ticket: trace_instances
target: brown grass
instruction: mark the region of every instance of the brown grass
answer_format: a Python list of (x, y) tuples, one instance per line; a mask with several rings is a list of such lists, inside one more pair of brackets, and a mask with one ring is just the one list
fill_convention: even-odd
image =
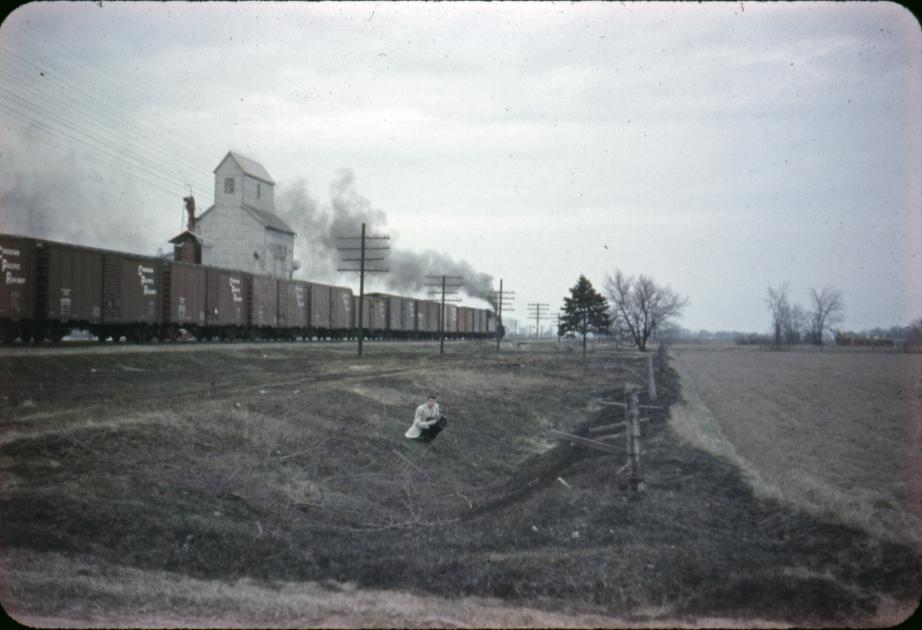
[[(0, 498), (0, 598), (9, 611), (40, 625), (327, 626), (668, 626), (847, 625), (853, 620), (872, 625), (916, 595), (921, 569), (905, 548), (790, 510), (752, 494), (732, 465), (678, 442), (657, 410), (643, 426), (647, 493), (636, 498), (628, 492), (622, 458), (548, 441), (547, 428), (580, 432), (622, 417), (622, 410), (598, 402), (619, 399), (627, 368), (639, 368), (641, 356), (600, 347), (585, 361), (553, 346), (497, 354), (482, 344), (450, 345), (446, 357), (435, 355), (433, 344), (374, 346), (360, 361), (337, 345), (249, 344), (173, 353), (158, 351), (17, 354), (0, 363)], [(451, 423), (437, 441), (427, 447), (402, 438), (416, 404), (435, 390)], [(662, 383), (660, 402), (675, 409), (679, 393), (670, 372)]]

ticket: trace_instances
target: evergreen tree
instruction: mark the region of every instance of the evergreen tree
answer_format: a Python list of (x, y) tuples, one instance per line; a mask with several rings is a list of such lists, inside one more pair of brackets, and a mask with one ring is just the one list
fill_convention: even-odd
[(559, 325), (558, 335), (573, 334), (578, 334), (582, 336), (583, 358), (586, 353), (586, 337), (588, 333), (603, 334), (609, 331), (611, 324), (608, 301), (602, 295), (595, 290), (592, 284), (585, 276), (581, 275), (576, 285), (570, 288), (570, 297), (564, 297), (564, 306)]

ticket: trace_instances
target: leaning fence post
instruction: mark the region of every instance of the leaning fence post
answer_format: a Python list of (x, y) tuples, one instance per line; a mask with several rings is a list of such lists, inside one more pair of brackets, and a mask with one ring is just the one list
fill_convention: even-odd
[(631, 472), (630, 483), (631, 490), (635, 492), (642, 492), (644, 488), (640, 458), (641, 453), (640, 444), (639, 403), (637, 394), (630, 383), (625, 383), (625, 398), (626, 444)]
[(648, 391), (650, 400), (654, 401), (657, 400), (656, 380), (654, 375), (653, 358), (651, 354), (647, 354), (646, 358), (647, 360), (648, 382)]

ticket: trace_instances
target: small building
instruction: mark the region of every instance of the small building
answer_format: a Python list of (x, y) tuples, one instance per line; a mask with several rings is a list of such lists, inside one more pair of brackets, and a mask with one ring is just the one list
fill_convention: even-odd
[(214, 171), (215, 179), (214, 204), (189, 223), (191, 228), (173, 239), (178, 254), (193, 263), (200, 248), (200, 263), (268, 275), (280, 278), (290, 278), (297, 266), (293, 258), (295, 232), (274, 212), (274, 180), (260, 163), (234, 152), (228, 152)]

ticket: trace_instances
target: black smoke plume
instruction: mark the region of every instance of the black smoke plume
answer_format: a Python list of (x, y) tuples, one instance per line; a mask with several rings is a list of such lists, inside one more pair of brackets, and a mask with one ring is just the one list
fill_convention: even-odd
[[(337, 267), (354, 267), (357, 263), (342, 262), (343, 258), (357, 257), (358, 252), (340, 252), (339, 247), (358, 246), (358, 239), (346, 240), (337, 237), (354, 237), (360, 235), (362, 222), (366, 224), (366, 235), (387, 235), (387, 217), (383, 211), (373, 208), (369, 200), (357, 193), (354, 173), (349, 169), (342, 169), (330, 186), (330, 202), (322, 205), (310, 195), (303, 180), (297, 181), (281, 189), (276, 205), (278, 214), (297, 234), (295, 242), (295, 256), (302, 263), (298, 275), (303, 278), (341, 283), (343, 274), (337, 271)], [(368, 263), (368, 267), (387, 266), (389, 273), (367, 275), (368, 283), (389, 292), (418, 294), (427, 291), (427, 284), (437, 281), (425, 276), (442, 274), (462, 277), (462, 291), (471, 297), (484, 300), (492, 304), (493, 279), (491, 275), (477, 271), (467, 262), (431, 250), (420, 254), (395, 247), (395, 238), (387, 241), (368, 241), (369, 246), (388, 245), (390, 250), (367, 252), (369, 257), (383, 255), (385, 261)]]

